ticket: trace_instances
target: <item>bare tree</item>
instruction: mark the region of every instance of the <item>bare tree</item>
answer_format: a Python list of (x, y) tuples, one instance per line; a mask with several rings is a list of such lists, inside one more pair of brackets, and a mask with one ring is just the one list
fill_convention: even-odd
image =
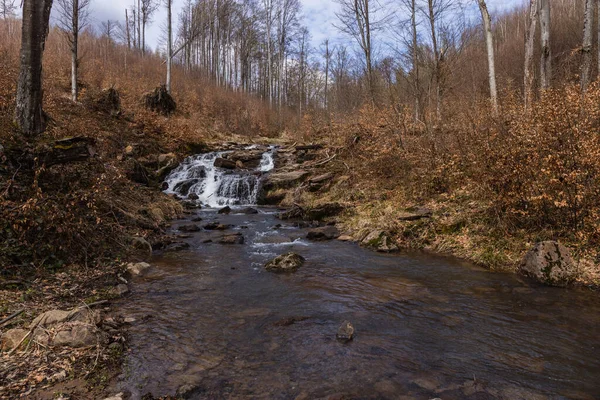
[(58, 14), (58, 25), (64, 33), (71, 50), (71, 83), (72, 101), (76, 102), (78, 95), (78, 86), (77, 82), (79, 61), (78, 56), (78, 43), (79, 33), (85, 28), (89, 21), (89, 6), (92, 0), (57, 0)]
[(595, 0), (586, 0), (585, 5), (584, 28), (583, 32), (582, 55), (581, 78), (581, 88), (582, 92), (586, 91), (591, 79), (591, 71), (593, 54), (592, 53), (592, 39), (593, 21), (595, 9)]
[(416, 0), (409, 0), (408, 6), (410, 14), (411, 40), (410, 47), (412, 66), (413, 82), (413, 87), (415, 107), (414, 114), (416, 123), (420, 120), (421, 98), (421, 93), (419, 77), (418, 44), (417, 15), (417, 7)]
[(329, 39), (325, 39), (323, 42), (323, 55), (325, 62), (325, 71), (324, 94), (324, 106), (326, 110), (329, 110), (329, 106), (328, 101), (329, 93), (328, 89), (329, 83), (329, 75), (332, 52), (330, 48)]
[(498, 111), (497, 88), (496, 84), (495, 63), (494, 49), (491, 20), (485, 0), (478, 0), (480, 10), (482, 17), (486, 42), (488, 63), (488, 70), (490, 94), (491, 103), (494, 114), (497, 115)]
[(266, 80), (266, 92), (270, 103), (272, 103), (273, 97), (273, 56), (272, 33), (272, 29), (274, 18), (274, 11), (273, 0), (263, 0), (263, 7), (265, 27), (265, 44), (267, 53), (266, 66), (267, 73)]
[(529, 23), (527, 28), (525, 46), (524, 77), (524, 101), (526, 111), (530, 109), (533, 99), (533, 91), (534, 77), (532, 69), (533, 62), (534, 44), (538, 11), (538, 0), (530, 0), (529, 13)]
[[(429, 26), (433, 56), (433, 77), (434, 89), (436, 97), (436, 115), (437, 121), (440, 121), (442, 116), (442, 102), (446, 67), (445, 63), (448, 47), (455, 38), (449, 23), (444, 24), (444, 21), (463, 3), (459, 0), (427, 0), (423, 11)], [(457, 15), (450, 17), (456, 19)]]
[(173, 55), (172, 46), (173, 39), (172, 32), (172, 0), (165, 0), (165, 4), (167, 8), (167, 61), (167, 65), (166, 88), (168, 93), (171, 93), (171, 77), (172, 59)]
[(20, 72), (17, 87), (15, 122), (26, 136), (36, 135), (45, 131), (46, 117), (42, 107), (43, 96), (42, 81), (42, 63), (43, 53), (48, 32), (50, 14), (52, 6), (52, 0), (24, 0), (23, 5), (22, 39), (20, 57)]
[(17, 0), (0, 0), (0, 15), (4, 19), (6, 19), (14, 17), (17, 9)]
[(146, 27), (151, 21), (153, 15), (157, 10), (160, 4), (155, 0), (141, 0), (141, 7), (139, 10), (139, 17), (141, 20), (141, 24), (142, 28), (141, 33), (141, 48), (143, 53), (145, 53), (146, 44), (145, 39)]
[(363, 52), (370, 98), (372, 103), (375, 104), (375, 84), (373, 66), (373, 48), (372, 37), (373, 33), (383, 28), (386, 18), (378, 18), (374, 17), (381, 12), (381, 7), (373, 6), (369, 0), (335, 0), (340, 4), (341, 8), (336, 14), (340, 24), (336, 26), (339, 30), (355, 39)]
[(298, 15), (300, 11), (300, 5), (299, 0), (278, 0), (277, 5), (278, 22), (277, 33), (278, 56), (279, 54), (278, 65), (277, 90), (278, 94), (278, 105), (281, 106), (283, 101), (283, 79), (285, 66), (285, 61), (287, 57), (289, 42), (294, 30), (298, 29)]
[(540, 74), (541, 86), (542, 90), (548, 89), (551, 85), (552, 74), (551, 65), (550, 29), (550, 23), (551, 19), (550, 14), (550, 0), (540, 0), (540, 18), (541, 40), (541, 53)]

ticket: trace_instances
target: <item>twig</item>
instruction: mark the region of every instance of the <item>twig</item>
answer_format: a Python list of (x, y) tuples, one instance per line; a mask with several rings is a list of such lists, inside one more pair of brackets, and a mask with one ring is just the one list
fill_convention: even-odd
[(108, 300), (102, 300), (88, 304), (85, 304), (76, 308), (76, 310), (82, 309), (85, 308), (89, 308), (94, 306), (101, 305), (105, 304), (109, 302)]
[(334, 154), (334, 155), (324, 160), (318, 162), (309, 166), (314, 167), (318, 166), (323, 165), (331, 161), (336, 158), (337, 154)]
[(8, 322), (16, 317), (25, 311), (25, 309), (20, 309), (22, 310), (17, 311), (0, 321), (0, 327), (2, 327)]
[(11, 187), (15, 180), (16, 176), (21, 168), (21, 164), (19, 164), (19, 166), (8, 183), (6, 189), (2, 195), (0, 197), (5, 197), (6, 195), (9, 191)]

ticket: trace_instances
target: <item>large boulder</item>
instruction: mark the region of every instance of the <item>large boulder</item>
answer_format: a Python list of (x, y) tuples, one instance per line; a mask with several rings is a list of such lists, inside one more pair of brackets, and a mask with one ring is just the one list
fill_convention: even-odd
[(55, 346), (67, 346), (69, 347), (78, 348), (96, 345), (100, 339), (100, 336), (97, 328), (89, 324), (78, 322), (67, 324), (61, 327), (57, 331), (53, 337), (51, 343)]
[(94, 345), (104, 340), (104, 334), (96, 327), (100, 320), (98, 312), (92, 312), (85, 308), (80, 308), (71, 311), (55, 310), (48, 311), (35, 318), (30, 325), (30, 330), (33, 331), (32, 336), (35, 341), (42, 344), (52, 346), (85, 347)]
[(338, 238), (340, 234), (339, 230), (334, 226), (324, 226), (326, 227), (321, 227), (310, 230), (307, 235), (307, 239), (315, 241), (321, 241), (332, 240)]
[(555, 241), (545, 241), (536, 244), (524, 257), (520, 265), (521, 272), (545, 284), (555, 286), (559, 286), (563, 287), (574, 281), (579, 275), (579, 269), (570, 254), (570, 250), (560, 243)]
[(272, 260), (265, 265), (265, 270), (272, 272), (293, 272), (297, 270), (305, 261), (304, 257), (292, 252), (285, 254), (281, 255)]

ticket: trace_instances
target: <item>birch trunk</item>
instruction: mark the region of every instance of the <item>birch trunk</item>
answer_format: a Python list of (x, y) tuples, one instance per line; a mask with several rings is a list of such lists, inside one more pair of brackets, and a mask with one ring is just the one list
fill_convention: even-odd
[(552, 72), (551, 69), (551, 58), (550, 35), (550, 0), (540, 0), (540, 18), (541, 40), (541, 53), (540, 76), (542, 90), (550, 89), (551, 83)]
[(72, 0), (73, 4), (72, 17), (72, 30), (71, 57), (71, 81), (72, 101), (77, 103), (78, 93), (78, 86), (77, 82), (78, 74), (78, 44), (79, 22), (79, 0)]
[(167, 66), (166, 87), (167, 91), (170, 95), (171, 91), (171, 79), (172, 57), (172, 0), (166, 0), (167, 4), (167, 27), (168, 31), (167, 46)]
[(538, 11), (538, 0), (530, 0), (529, 19), (529, 24), (527, 29), (525, 47), (524, 76), (524, 100), (525, 110), (528, 111), (531, 107), (533, 99), (533, 88), (534, 78), (532, 68), (533, 61), (534, 43)]
[(486, 41), (488, 64), (489, 85), (490, 93), (490, 98), (494, 115), (498, 116), (498, 108), (497, 91), (495, 67), (495, 62), (493, 38), (492, 31), (491, 19), (486, 5), (485, 0), (478, 0), (479, 6), (483, 21), (485, 37)]
[(412, 64), (414, 77), (413, 79), (414, 93), (415, 111), (414, 109), (415, 122), (419, 122), (420, 118), (421, 101), (419, 75), (418, 46), (418, 39), (417, 22), (416, 18), (417, 10), (416, 0), (411, 0), (411, 17), (412, 39)]
[(592, 37), (593, 21), (595, 4), (594, 0), (586, 0), (585, 7), (584, 25), (582, 49), (581, 85), (582, 92), (586, 91), (591, 79), (592, 56)]

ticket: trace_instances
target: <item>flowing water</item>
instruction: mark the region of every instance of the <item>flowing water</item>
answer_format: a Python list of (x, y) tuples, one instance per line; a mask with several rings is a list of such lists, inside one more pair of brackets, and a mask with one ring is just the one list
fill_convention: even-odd
[[(218, 215), (214, 209), (204, 209), (197, 214), (204, 219), (200, 224), (216, 221), (234, 226), (229, 232), (241, 232), (246, 244), (229, 246), (216, 243), (218, 232), (202, 231), (185, 240), (192, 246), (188, 250), (155, 256), (151, 273), (135, 283), (131, 297), (121, 305), (122, 315), (137, 318), (130, 330), (130, 347), (120, 386), (139, 399), (143, 394), (173, 395), (181, 385), (193, 385), (196, 389), (192, 398), (199, 399), (529, 399), (600, 399), (600, 301), (596, 292), (536, 286), (513, 275), (495, 274), (454, 259), (422, 254), (380, 255), (352, 244), (337, 241), (312, 243), (304, 239), (306, 230), (274, 218), (275, 209), (262, 209), (256, 215)], [(289, 250), (305, 256), (306, 264), (293, 274), (274, 274), (263, 271), (264, 262)], [(346, 344), (336, 341), (335, 333), (344, 320), (351, 321), (356, 330), (354, 339)], [(172, 229), (190, 221), (178, 221)]]
[(255, 170), (247, 171), (234, 171), (214, 167), (215, 159), (224, 157), (228, 152), (216, 152), (192, 156), (184, 160), (181, 165), (169, 174), (165, 181), (168, 185), (167, 193), (176, 194), (183, 198), (188, 198), (191, 193), (197, 194), (199, 202), (213, 207), (229, 205), (252, 204), (256, 203), (260, 191), (262, 176), (274, 168), (274, 156), (275, 148), (273, 147), (263, 154), (260, 164)]

